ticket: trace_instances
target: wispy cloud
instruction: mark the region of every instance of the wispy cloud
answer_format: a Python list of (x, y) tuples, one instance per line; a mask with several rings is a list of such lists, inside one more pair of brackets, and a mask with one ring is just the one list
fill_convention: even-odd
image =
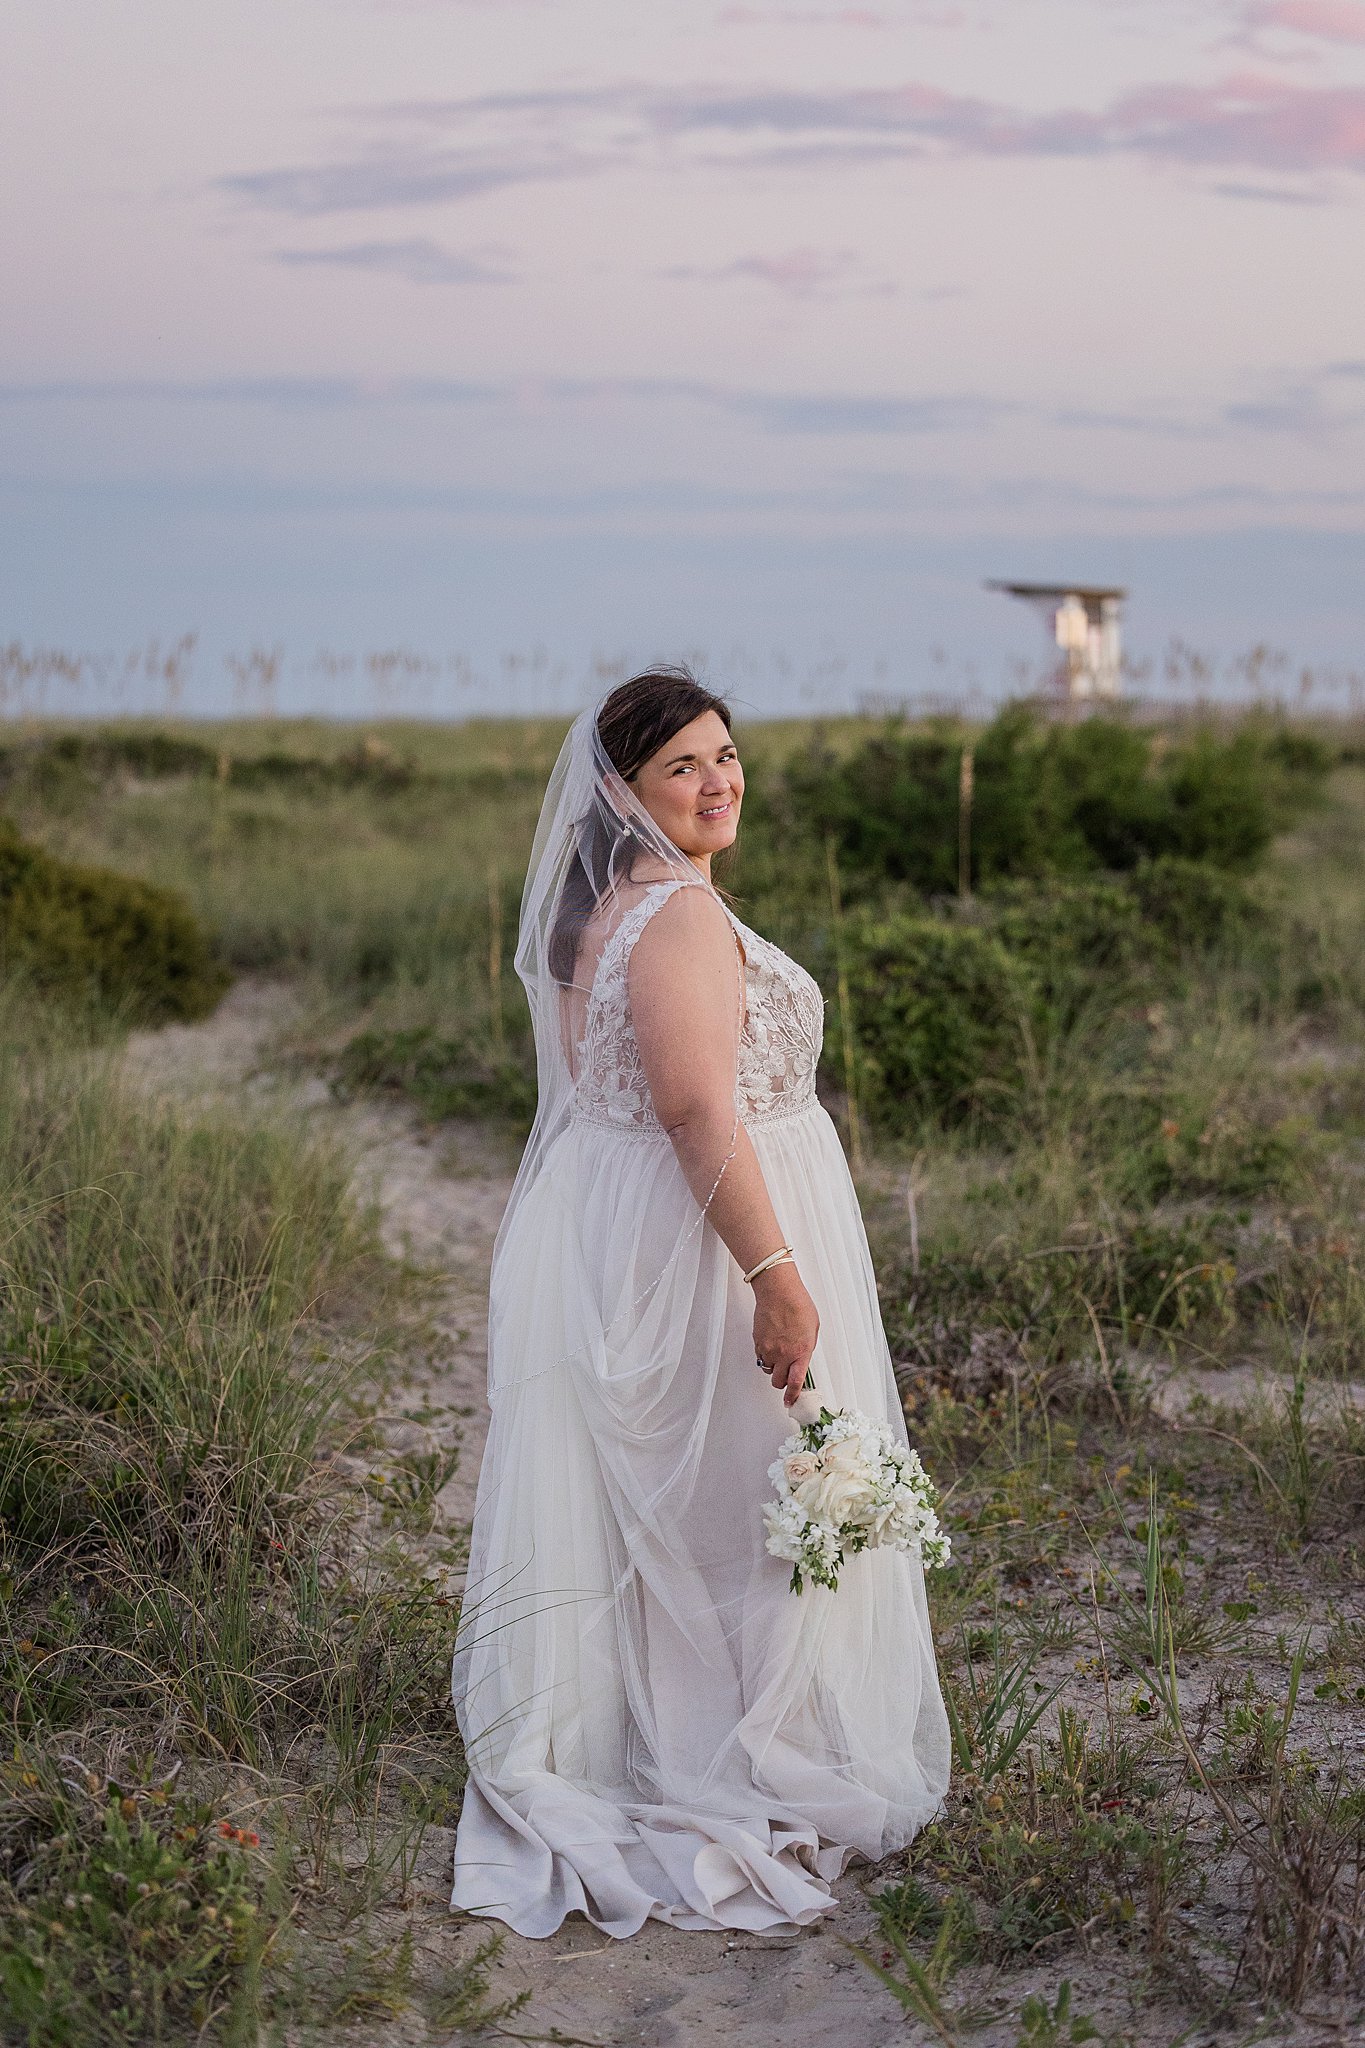
[(1229, 426), (1289, 437), (1317, 444), (1332, 443), (1365, 423), (1365, 387), (1365, 369), (1365, 362), (1349, 360), (1327, 364), (1316, 371), (1269, 380), (1261, 395), (1226, 406), (1224, 416)]
[(481, 383), (422, 377), (252, 377), (177, 382), (148, 380), (0, 384), (0, 404), (154, 404), (236, 406), (288, 411), (481, 408), (501, 420), (542, 417), (547, 407), (608, 409), (692, 407), (743, 419), (765, 434), (850, 440), (986, 434), (1007, 420), (1064, 431), (1121, 433), (1160, 439), (1215, 440), (1250, 433), (1294, 436), (1318, 444), (1336, 440), (1365, 423), (1365, 360), (1352, 359), (1247, 382), (1248, 396), (1185, 410), (1158, 402), (1119, 409), (1058, 406), (978, 391), (921, 392), (775, 391), (686, 379), (523, 379)]
[(622, 399), (650, 403), (687, 403), (742, 416), (770, 434), (844, 437), (949, 434), (984, 431), (1005, 416), (1027, 410), (1019, 402), (973, 392), (909, 394), (832, 391), (781, 392), (756, 390), (691, 380), (618, 379), (592, 382), (553, 380), (538, 388), (546, 397), (562, 399)]
[[(852, 5), (801, 7), (731, 4), (723, 7), (715, 17), (718, 26), (839, 27), (878, 30), (907, 25), (904, 6), (897, 15), (884, 9)], [(914, 28), (957, 30), (966, 27), (970, 18), (967, 10), (960, 6), (925, 6), (921, 1), (912, 10)]]
[(889, 394), (845, 392), (771, 392), (690, 380), (556, 378), (485, 384), (426, 378), (296, 378), (280, 377), (192, 381), (64, 382), (0, 385), (0, 403), (113, 402), (238, 405), (297, 410), (373, 408), (379, 406), (435, 407), (480, 405), (536, 414), (547, 404), (691, 405), (742, 417), (768, 433), (849, 437), (972, 432), (986, 429), (1005, 414), (1022, 410), (1017, 404), (974, 393)]
[(737, 168), (809, 167), (936, 156), (1137, 157), (1192, 166), (1284, 174), (1365, 170), (1365, 86), (1307, 83), (1247, 72), (1212, 84), (1153, 83), (1130, 90), (1099, 111), (1068, 107), (1041, 114), (915, 82), (893, 87), (833, 89), (609, 86), (511, 93), (386, 105), (359, 112), (361, 146), (328, 161), (243, 172), (220, 179), (221, 188), (253, 205), (301, 217), (469, 200), (510, 185), (559, 181), (653, 163), (690, 170), (709, 164)]
[(347, 409), (391, 404), (464, 405), (486, 402), (500, 395), (499, 387), (448, 379), (416, 378), (275, 376), (193, 380), (62, 381), (0, 384), (0, 403), (20, 404), (57, 402), (96, 403), (114, 402), (227, 405), (304, 410)]
[(218, 181), (222, 189), (258, 207), (301, 217), (421, 206), (475, 198), (516, 184), (552, 182), (580, 177), (611, 167), (609, 158), (535, 146), (433, 148), (409, 143), (396, 144), (319, 164), (289, 166), (232, 175)]
[(860, 7), (814, 8), (778, 8), (731, 5), (723, 8), (716, 18), (720, 26), (776, 25), (786, 28), (794, 26), (839, 27), (879, 30), (889, 26), (887, 16), (881, 11)]
[[(917, 467), (911, 472), (847, 469), (803, 484), (726, 483), (646, 476), (625, 484), (527, 487), (380, 481), (314, 483), (261, 476), (200, 477), (190, 482), (170, 479), (45, 487), (52, 498), (78, 494), (82, 505), (134, 503), (141, 515), (158, 504), (172, 504), (181, 518), (226, 509), (253, 521), (274, 515), (423, 512), (470, 520), (487, 534), (489, 521), (531, 518), (581, 534), (591, 521), (623, 522), (618, 530), (638, 536), (642, 517), (708, 524), (716, 515), (757, 516), (770, 536), (768, 514), (863, 515), (874, 521), (918, 513), (929, 515), (937, 530), (945, 513), (1046, 512), (1064, 517), (1069, 535), (1078, 514), (1091, 510), (1166, 514), (1226, 510), (1267, 516), (1365, 511), (1365, 488), (1235, 482), (1178, 489), (1125, 488), (1116, 482), (1081, 483), (1064, 476), (1010, 472), (987, 478), (966, 478), (958, 468)], [(0, 497), (12, 495), (19, 523), (32, 511), (33, 482), (0, 475)]]
[(749, 254), (715, 266), (674, 266), (661, 274), (670, 279), (715, 282), (756, 282), (790, 298), (827, 300), (892, 295), (898, 288), (892, 280), (872, 274), (855, 252), (848, 250), (824, 250), (802, 247), (771, 255)]
[(1001, 418), (1022, 409), (1017, 404), (982, 394), (960, 394), (914, 398), (840, 394), (736, 395), (732, 402), (771, 432), (849, 436), (979, 432), (990, 428)]
[(292, 268), (338, 268), (398, 277), (417, 284), (462, 285), (506, 284), (513, 281), (512, 273), (488, 260), (499, 252), (486, 250), (468, 253), (448, 251), (429, 239), (416, 238), (407, 240), (371, 241), (317, 249), (283, 249), (272, 252), (272, 260)]
[(1248, 9), (1247, 22), (1249, 27), (1286, 29), (1307, 37), (1339, 43), (1365, 45), (1365, 4), (1360, 0), (1264, 0)]
[(1247, 201), (1295, 207), (1317, 207), (1332, 204), (1329, 194), (1314, 189), (1284, 185), (1271, 185), (1241, 181), (1218, 181), (1209, 188), (1219, 196)]
[(528, 8), (544, 8), (555, 4), (555, 0), (370, 0), (370, 4), (377, 12), (408, 13), (450, 11), (504, 11), (517, 6)]
[(924, 85), (828, 93), (786, 91), (676, 95), (651, 113), (657, 126), (764, 137), (901, 138), (907, 147), (981, 155), (1086, 156), (1127, 153), (1194, 164), (1240, 164), (1273, 169), (1365, 168), (1365, 88), (1298, 84), (1247, 74), (1214, 85), (1154, 84), (1132, 90), (1098, 113), (1074, 108), (1036, 115)]
[(1293, 437), (1320, 446), (1338, 443), (1365, 423), (1365, 387), (1357, 392), (1352, 386), (1365, 386), (1365, 361), (1347, 360), (1244, 380), (1249, 396), (1232, 398), (1208, 408), (1180, 410), (1156, 405), (1113, 413), (1071, 407), (1056, 414), (1056, 425), (1070, 428), (1117, 431), (1165, 438), (1226, 440), (1249, 434)]

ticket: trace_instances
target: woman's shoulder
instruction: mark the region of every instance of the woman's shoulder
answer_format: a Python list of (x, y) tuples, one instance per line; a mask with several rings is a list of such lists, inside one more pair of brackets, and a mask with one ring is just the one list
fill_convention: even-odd
[(636, 950), (643, 944), (646, 957), (659, 951), (683, 948), (690, 952), (700, 948), (733, 946), (738, 938), (728, 909), (713, 888), (699, 875), (694, 883), (678, 876), (656, 885), (640, 903), (648, 907), (638, 935)]

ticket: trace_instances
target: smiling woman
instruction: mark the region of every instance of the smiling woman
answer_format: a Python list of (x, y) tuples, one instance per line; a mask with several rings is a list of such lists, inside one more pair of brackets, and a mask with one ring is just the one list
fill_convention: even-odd
[(907, 1444), (858, 1203), (834, 1126), (814, 1093), (824, 1008), (810, 975), (733, 915), (712, 884), (712, 860), (735, 840), (744, 784), (727, 705), (679, 669), (638, 676), (574, 723), (550, 782), (528, 877), (517, 960), (536, 1023), (539, 1112), (495, 1248), (489, 1319), (490, 1434), (480, 1478), (453, 1687), (471, 1770), (457, 1841), (453, 1904), (542, 1937), (577, 1910), (611, 1935), (630, 1936), (652, 1917), (686, 1929), (790, 1930), (834, 1909), (831, 1882), (855, 1852), (875, 1859), (906, 1843), (937, 1812), (947, 1784), (948, 1740), (918, 1556), (870, 1550), (850, 1560), (837, 1590), (795, 1599), (788, 1565), (765, 1548), (766, 1483), (814, 1358), (822, 1401), (864, 1413)]
[(671, 842), (699, 865), (734, 843), (745, 782), (726, 704), (701, 689), (687, 668), (653, 668), (612, 693), (599, 716), (598, 732), (609, 758)]

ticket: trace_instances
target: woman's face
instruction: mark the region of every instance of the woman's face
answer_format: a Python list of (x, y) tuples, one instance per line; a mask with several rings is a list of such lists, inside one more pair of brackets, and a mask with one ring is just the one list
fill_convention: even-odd
[(709, 874), (710, 856), (734, 843), (744, 788), (744, 778), (734, 741), (719, 714), (709, 710), (685, 726), (637, 771), (631, 782), (636, 794), (655, 823), (685, 855)]

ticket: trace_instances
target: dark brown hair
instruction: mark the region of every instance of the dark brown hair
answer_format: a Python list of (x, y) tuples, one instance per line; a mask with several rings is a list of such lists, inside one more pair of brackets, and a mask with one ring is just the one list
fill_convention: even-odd
[[(704, 688), (684, 665), (661, 665), (632, 677), (612, 691), (598, 709), (597, 732), (609, 761), (623, 779), (630, 782), (643, 765), (689, 723), (709, 712), (715, 712), (730, 731), (733, 717), (726, 701)], [(572, 982), (581, 934), (599, 899), (594, 877), (629, 876), (637, 845), (630, 830), (599, 808), (578, 823), (579, 840), (561, 888), (549, 948), (549, 963), (555, 979), (566, 986)]]
[(730, 708), (723, 700), (703, 687), (685, 665), (664, 665), (636, 675), (610, 693), (598, 710), (597, 729), (605, 752), (621, 777), (630, 782), (642, 766), (686, 725), (709, 712), (716, 713), (729, 731), (733, 723)]

